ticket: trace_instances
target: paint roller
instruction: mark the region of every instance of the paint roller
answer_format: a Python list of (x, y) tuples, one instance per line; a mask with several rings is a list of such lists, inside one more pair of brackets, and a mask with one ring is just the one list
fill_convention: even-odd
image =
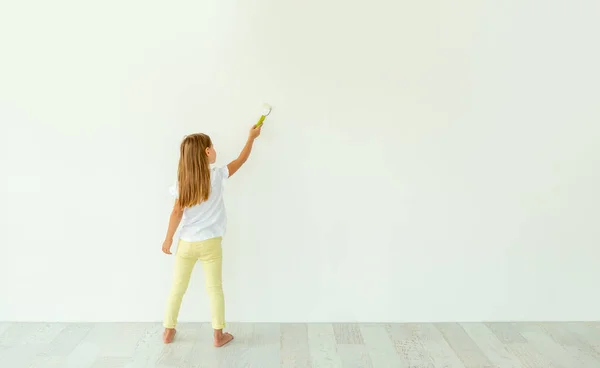
[(272, 109), (272, 108), (270, 105), (266, 104), (264, 104), (262, 114), (259, 120), (255, 126), (256, 127), (260, 127), (263, 123), (266, 117), (271, 113)]

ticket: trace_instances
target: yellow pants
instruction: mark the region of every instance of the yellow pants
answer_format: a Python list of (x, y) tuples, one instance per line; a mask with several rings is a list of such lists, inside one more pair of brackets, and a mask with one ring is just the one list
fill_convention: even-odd
[(168, 300), (164, 323), (164, 328), (175, 328), (182, 300), (188, 286), (192, 272), (197, 260), (201, 260), (205, 276), (205, 282), (210, 302), (213, 329), (222, 329), (225, 327), (224, 312), (224, 296), (222, 286), (222, 253), (221, 242), (222, 238), (219, 237), (199, 242), (186, 242), (180, 239), (175, 257), (176, 259), (173, 282)]

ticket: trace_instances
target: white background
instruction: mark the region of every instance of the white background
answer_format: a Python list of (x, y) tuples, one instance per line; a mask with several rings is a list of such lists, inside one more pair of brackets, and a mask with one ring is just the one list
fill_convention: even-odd
[[(4, 1), (0, 7), (0, 176), (0, 321), (161, 321), (174, 260), (160, 252), (172, 202), (167, 190), (175, 178), (179, 143), (184, 134), (201, 131), (212, 135), (221, 166), (237, 156), (265, 101), (275, 106), (248, 164), (227, 184), (226, 199), (230, 221), (225, 247), (224, 281), (229, 321), (386, 321), (549, 320), (600, 320), (599, 259), (600, 180), (599, 1), (374, 1), (115, 1)], [(181, 321), (208, 321), (209, 315), (201, 268), (197, 268), (182, 308)]]

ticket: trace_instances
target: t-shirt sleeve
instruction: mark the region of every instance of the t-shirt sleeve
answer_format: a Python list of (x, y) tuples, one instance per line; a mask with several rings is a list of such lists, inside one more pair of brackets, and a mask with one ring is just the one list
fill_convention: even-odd
[(229, 170), (227, 165), (224, 166), (219, 169), (223, 181), (227, 180), (229, 177)]
[(224, 184), (229, 177), (229, 171), (227, 166), (222, 166), (224, 167), (216, 167), (212, 168), (211, 179), (213, 185), (217, 184), (218, 185), (224, 185)]

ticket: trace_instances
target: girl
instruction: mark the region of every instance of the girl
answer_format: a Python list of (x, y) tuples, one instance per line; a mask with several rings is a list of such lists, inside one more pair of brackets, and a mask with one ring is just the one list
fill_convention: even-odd
[(224, 234), (226, 225), (226, 215), (222, 196), (224, 181), (236, 173), (249, 157), (255, 139), (261, 134), (261, 127), (253, 126), (250, 131), (248, 141), (237, 159), (222, 168), (210, 168), (210, 164), (214, 164), (216, 160), (216, 152), (209, 136), (202, 134), (193, 134), (185, 137), (180, 147), (180, 155), (177, 185), (170, 189), (176, 200), (170, 218), (168, 230), (161, 250), (166, 254), (170, 254), (174, 233), (182, 222), (180, 239), (177, 246), (174, 276), (165, 314), (163, 340), (167, 344), (172, 342), (176, 333), (175, 329), (182, 299), (187, 289), (191, 274), (196, 261), (200, 259), (204, 270), (214, 332), (214, 346), (221, 347), (234, 339), (231, 334), (222, 332), (225, 326), (224, 311), (224, 297), (222, 287), (222, 263), (221, 238)]

